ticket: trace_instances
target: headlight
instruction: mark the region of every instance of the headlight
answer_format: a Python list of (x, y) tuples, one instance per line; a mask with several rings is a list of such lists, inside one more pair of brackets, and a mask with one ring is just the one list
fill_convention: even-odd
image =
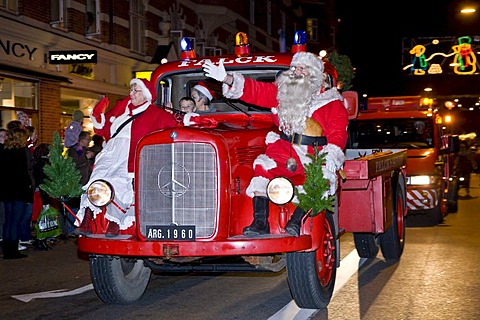
[(274, 203), (278, 205), (282, 205), (288, 203), (293, 199), (294, 193), (294, 187), (290, 180), (286, 178), (282, 177), (272, 179), (267, 186), (267, 195), (270, 200)]
[(98, 207), (105, 206), (109, 204), (113, 200), (114, 196), (114, 192), (113, 188), (110, 183), (103, 180), (96, 180), (90, 184), (87, 190), (87, 196), (90, 202), (94, 205)]
[(434, 184), (435, 182), (435, 177), (431, 176), (423, 175), (419, 175), (421, 176), (410, 176), (408, 180), (409, 180), (409, 185), (425, 185)]

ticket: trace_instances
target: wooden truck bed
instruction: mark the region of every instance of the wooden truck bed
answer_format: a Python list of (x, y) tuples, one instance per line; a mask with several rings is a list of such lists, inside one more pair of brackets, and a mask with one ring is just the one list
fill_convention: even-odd
[(392, 192), (388, 189), (391, 188), (390, 179), (392, 179), (392, 172), (406, 167), (407, 153), (405, 149), (376, 152), (370, 149), (347, 149), (345, 165), (343, 170), (346, 178), (341, 184), (341, 188), (339, 212), (339, 228), (349, 232), (355, 232), (382, 233), (391, 225), (391, 215), (387, 214), (391, 212), (392, 200)]

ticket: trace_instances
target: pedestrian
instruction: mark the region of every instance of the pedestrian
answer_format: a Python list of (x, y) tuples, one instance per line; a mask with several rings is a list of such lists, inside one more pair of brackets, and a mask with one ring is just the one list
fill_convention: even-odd
[[(337, 187), (337, 172), (343, 165), (345, 158), (343, 150), (346, 144), (347, 138), (348, 113), (343, 103), (342, 95), (327, 80), (321, 58), (311, 53), (297, 52), (292, 59), (290, 69), (278, 75), (274, 83), (261, 82), (248, 78), (237, 72), (227, 73), (221, 61), (217, 67), (207, 60), (204, 66), (205, 75), (221, 82), (223, 95), (230, 99), (238, 99), (259, 106), (270, 108), (281, 133), (271, 132), (266, 137), (267, 147), (265, 153), (257, 157), (254, 163), (254, 176), (246, 190), (247, 195), (253, 198), (253, 222), (242, 230), (245, 236), (256, 236), (269, 233), (268, 213), (269, 201), (266, 195), (267, 184), (273, 178), (281, 176), (288, 177), (301, 191), (305, 176), (304, 166), (312, 161), (306, 154), (313, 154), (315, 145), (325, 155), (326, 163), (322, 170), (325, 178), (329, 179), (330, 187), (326, 195), (334, 195)], [(299, 236), (300, 232), (301, 222), (306, 212), (297, 206), (285, 228), (286, 232), (294, 236)]]
[[(106, 207), (105, 218), (109, 221), (106, 232), (106, 237), (116, 237), (121, 230), (125, 230), (132, 226), (135, 220), (133, 182), (134, 172), (135, 150), (140, 139), (153, 131), (175, 127), (177, 122), (172, 114), (154, 104), (156, 97), (156, 91), (154, 85), (149, 80), (133, 78), (130, 82), (130, 91), (129, 96), (119, 102), (109, 111), (105, 112), (109, 104), (108, 98), (104, 97), (92, 110), (91, 118), (95, 132), (105, 138), (106, 144), (96, 158), (90, 179), (84, 187), (85, 190), (95, 180), (102, 179), (111, 183), (115, 191), (113, 201)], [(81, 197), (80, 209), (77, 215), (81, 222), (80, 226), (74, 231), (78, 235), (89, 235), (92, 231), (91, 224), (96, 215), (103, 210), (91, 204), (84, 193)]]
[(4, 204), (5, 210), (5, 222), (3, 232), (3, 241), (2, 243), (4, 259), (15, 259), (27, 257), (20, 253), (18, 249), (21, 224), (20, 223), (27, 209), (27, 203), (33, 201), (33, 185), (28, 170), (26, 146), (28, 135), (24, 128), (15, 128), (9, 131), (9, 136), (0, 155), (0, 185), (0, 197)]
[(90, 159), (92, 166), (92, 168), (96, 157), (99, 152), (103, 149), (104, 139), (101, 135), (95, 134), (92, 137), (93, 144), (89, 149), (93, 154), (93, 158)]
[(83, 121), (84, 115), (82, 111), (80, 110), (75, 110), (72, 115), (72, 120), (70, 124), (66, 127), (64, 137), (64, 144), (65, 148), (68, 148), (73, 146), (77, 144), (78, 142), (79, 135), (82, 130)]
[(461, 183), (464, 187), (466, 191), (466, 196), (470, 198), (470, 178), (472, 171), (477, 170), (477, 164), (474, 158), (474, 155), (466, 141), (462, 141), (460, 144), (460, 149), (458, 154), (456, 158), (454, 167), (455, 173), (458, 178), (464, 178), (463, 183)]
[[(25, 245), (30, 245), (33, 241), (31, 237), (32, 225), (33, 206), (34, 194), (34, 188), (32, 188), (32, 194), (31, 201), (28, 201), (26, 209), (21, 221), (21, 226), (19, 234), (19, 250), (24, 250), (26, 249)], [(36, 129), (32, 126), (25, 126), (27, 134), (27, 142), (25, 147), (25, 151), (27, 156), (28, 171), (32, 186), (36, 185), (35, 184), (34, 175), (33, 171), (34, 169), (34, 159), (33, 154), (36, 146), (37, 138)]]
[[(5, 221), (5, 214), (3, 201), (1, 199), (1, 195), (0, 198), (0, 242), (3, 241), (3, 229)], [(4, 150), (4, 145), (8, 137), (8, 132), (5, 128), (0, 128), (0, 153)]]
[[(81, 131), (78, 138), (78, 143), (68, 148), (67, 155), (72, 158), (76, 168), (80, 173), (81, 178), (79, 183), (83, 186), (87, 184), (90, 178), (92, 171), (92, 160), (94, 157), (94, 153), (88, 149), (91, 139), (91, 134), (87, 131)], [(74, 225), (75, 219), (70, 213), (66, 212), (66, 215), (60, 214), (60, 220), (62, 228), (62, 234), (61, 238), (65, 238), (73, 234), (75, 227)], [(76, 197), (66, 202), (67, 206), (76, 214), (78, 212), (80, 205), (80, 197)]]

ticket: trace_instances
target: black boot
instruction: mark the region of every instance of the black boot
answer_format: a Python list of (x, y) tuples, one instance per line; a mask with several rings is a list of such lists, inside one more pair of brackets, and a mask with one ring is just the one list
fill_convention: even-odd
[(267, 197), (263, 196), (254, 196), (253, 199), (254, 219), (250, 226), (248, 226), (243, 229), (243, 234), (247, 236), (254, 236), (264, 234), (269, 234), (270, 232), (268, 220), (269, 212), (269, 201)]
[(293, 236), (298, 237), (300, 234), (300, 229), (302, 220), (306, 213), (305, 211), (298, 207), (297, 207), (292, 215), (290, 219), (287, 223), (285, 227), (286, 232)]

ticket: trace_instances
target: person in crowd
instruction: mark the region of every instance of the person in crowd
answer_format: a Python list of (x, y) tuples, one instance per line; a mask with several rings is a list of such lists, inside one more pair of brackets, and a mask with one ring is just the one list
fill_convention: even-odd
[[(3, 201), (1, 199), (1, 195), (0, 198), (0, 242), (3, 241), (3, 229), (5, 221), (5, 213)], [(4, 150), (4, 145), (8, 137), (8, 132), (5, 128), (0, 128), (0, 153)]]
[[(325, 178), (329, 179), (330, 187), (326, 196), (335, 194), (337, 186), (337, 172), (343, 165), (345, 158), (343, 150), (346, 144), (347, 138), (348, 113), (343, 103), (343, 98), (336, 88), (330, 85), (324, 72), (324, 65), (321, 59), (312, 53), (298, 52), (292, 58), (290, 69), (278, 75), (274, 84), (256, 81), (236, 72), (227, 74), (221, 61), (217, 67), (208, 60), (203, 66), (206, 76), (222, 82), (222, 90), (224, 97), (232, 99), (240, 99), (246, 102), (271, 109), (281, 134), (270, 132), (266, 138), (267, 147), (265, 153), (257, 157), (254, 163), (254, 175), (246, 191), (247, 195), (253, 198), (253, 222), (242, 230), (245, 236), (256, 236), (269, 233), (268, 213), (269, 201), (266, 195), (266, 188), (270, 179), (280, 176), (287, 177), (303, 192), (301, 187), (305, 179), (304, 165), (312, 161), (306, 154), (313, 154), (315, 145), (325, 154), (326, 163), (322, 170)], [(306, 213), (297, 206), (285, 228), (286, 232), (294, 236), (299, 236), (301, 223)]]
[[(35, 183), (34, 192), (38, 192), (39, 196), (36, 201), (35, 197), (34, 200), (33, 221), (37, 221), (39, 215), (44, 207), (52, 205), (55, 203), (56, 207), (59, 207), (58, 201), (56, 199), (52, 199), (49, 194), (44, 191), (45, 190), (40, 189), (40, 185), (43, 184), (46, 177), (44, 170), (45, 165), (49, 164), (49, 145), (45, 143), (40, 143), (35, 149), (33, 154), (34, 162), (34, 167), (33, 172)], [(35, 239), (34, 244), (35, 248), (39, 250), (46, 250), (50, 249), (48, 244), (47, 239)], [(34, 202), (39, 200), (39, 203)]]
[[(21, 225), (19, 236), (19, 250), (24, 250), (27, 248), (23, 245), (32, 244), (33, 240), (31, 238), (32, 219), (34, 194), (32, 194), (31, 201), (27, 202), (27, 207), (20, 223)], [(27, 155), (28, 171), (32, 186), (36, 185), (35, 184), (33, 171), (34, 165), (34, 159), (33, 155), (37, 140), (37, 134), (35, 128), (32, 126), (24, 126), (28, 136), (25, 150)], [(32, 192), (34, 192), (34, 188), (32, 188)]]
[(21, 122), (22, 127), (26, 128), (26, 127), (30, 126), (30, 120), (28, 116), (25, 112), (21, 111), (17, 111), (16, 114), (17, 120)]
[(215, 112), (215, 109), (212, 107), (211, 102), (214, 98), (214, 94), (208, 87), (204, 82), (200, 82), (192, 88), (191, 93), (191, 98), (194, 100), (196, 108), (195, 112), (199, 113), (206, 112)]
[[(125, 230), (132, 226), (135, 218), (134, 207), (134, 194), (133, 187), (135, 152), (136, 145), (142, 137), (154, 131), (175, 127), (177, 124), (174, 115), (155, 105), (156, 93), (154, 85), (146, 79), (133, 78), (130, 82), (130, 94), (106, 112), (109, 102), (108, 98), (104, 97), (92, 110), (91, 117), (95, 132), (105, 138), (106, 144), (96, 158), (92, 175), (83, 189), (87, 189), (91, 182), (100, 179), (104, 179), (110, 182), (115, 190), (115, 199), (106, 207), (105, 218), (109, 221), (106, 232), (106, 237), (116, 237), (121, 230)], [(95, 217), (102, 209), (91, 204), (84, 193), (81, 197), (80, 209), (77, 215), (81, 222), (80, 226), (74, 230), (77, 235), (87, 235), (91, 233), (91, 223)]]
[(20, 223), (27, 209), (27, 203), (33, 201), (33, 188), (32, 181), (29, 175), (28, 168), (26, 146), (28, 135), (24, 128), (15, 128), (9, 131), (9, 136), (0, 155), (0, 178), (4, 183), (0, 183), (0, 197), (4, 204), (5, 210), (5, 222), (3, 232), (3, 241), (2, 243), (4, 259), (15, 259), (27, 257), (20, 253), (18, 249), (19, 241)]
[(65, 148), (69, 148), (75, 145), (79, 142), (79, 135), (82, 130), (84, 115), (82, 111), (80, 110), (75, 110), (72, 115), (72, 121), (66, 128), (64, 136), (64, 144)]
[[(91, 139), (91, 134), (87, 131), (81, 131), (78, 138), (78, 143), (68, 148), (67, 155), (72, 158), (77, 170), (79, 171), (81, 176), (80, 183), (82, 186), (86, 185), (90, 177), (92, 170), (92, 160), (94, 157), (94, 153), (88, 149)], [(74, 232), (75, 227), (74, 226), (75, 219), (70, 213), (66, 212), (66, 215), (60, 214), (60, 220), (62, 227), (62, 238), (65, 238)], [(80, 205), (80, 197), (69, 200), (66, 204), (74, 213), (78, 212)]]
[(456, 176), (460, 178), (464, 178), (463, 184), (465, 188), (467, 197), (470, 197), (470, 178), (472, 171), (477, 170), (477, 164), (474, 158), (474, 155), (470, 148), (468, 143), (465, 140), (460, 143), (460, 149), (458, 154), (455, 160), (454, 168)]
[(89, 149), (93, 154), (93, 157), (90, 159), (92, 167), (93, 167), (94, 162), (97, 155), (103, 148), (104, 139), (101, 135), (95, 134), (94, 134), (92, 138), (93, 144)]
[(46, 177), (44, 170), (45, 165), (49, 163), (49, 145), (45, 143), (41, 143), (35, 148), (33, 158), (34, 156), (34, 165), (33, 172), (35, 184), (35, 191), (39, 192), (42, 205), (51, 205), (51, 200), (50, 195), (38, 187), (43, 184)]

